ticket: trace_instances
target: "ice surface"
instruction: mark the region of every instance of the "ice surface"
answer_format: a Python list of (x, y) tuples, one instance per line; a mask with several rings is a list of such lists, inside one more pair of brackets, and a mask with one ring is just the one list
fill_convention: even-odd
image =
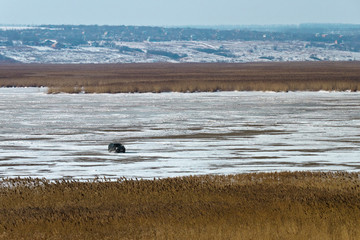
[[(360, 93), (342, 92), (291, 92), (287, 93), (257, 92), (176, 93), (112, 94), (46, 94), (46, 88), (0, 88), (0, 177), (43, 177), (54, 179), (63, 177), (76, 178), (92, 178), (96, 176), (139, 178), (169, 177), (202, 174), (231, 174), (256, 171), (335, 170), (358, 171), (360, 166)], [(124, 154), (108, 153), (107, 146), (112, 141), (122, 142), (128, 151)]]

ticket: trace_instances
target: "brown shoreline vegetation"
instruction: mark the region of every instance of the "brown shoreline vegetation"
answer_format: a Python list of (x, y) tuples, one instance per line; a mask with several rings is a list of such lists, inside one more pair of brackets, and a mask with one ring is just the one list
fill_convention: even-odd
[(332, 91), (343, 91), (347, 90), (356, 91), (360, 90), (360, 62), (271, 62), (267, 63), (181, 63), (177, 64), (167, 63), (143, 63), (121, 64), (74, 64), (70, 65), (52, 64), (16, 64), (0, 65), (0, 87), (34, 87), (45, 86), (49, 88), (48, 93), (57, 93), (61, 92), (72, 93), (117, 93), (140, 92), (190, 92), (235, 91), (317, 91), (321, 90)]
[(42, 179), (1, 179), (0, 184), (0, 239), (360, 239), (360, 182), (359, 173), (339, 172), (282, 172), (280, 173), (258, 173), (231, 175), (215, 175), (194, 176), (148, 180), (130, 180), (122, 178), (110, 181), (105, 179), (86, 181), (65, 180), (49, 181)]

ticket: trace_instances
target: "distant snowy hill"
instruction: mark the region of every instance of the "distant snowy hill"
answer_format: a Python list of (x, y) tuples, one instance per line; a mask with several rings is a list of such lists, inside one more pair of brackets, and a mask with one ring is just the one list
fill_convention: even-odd
[(305, 25), (305, 27), (271, 27), (238, 29), (224, 30), (218, 29), (184, 28), (143, 27), (129, 26), (59, 26), (29, 26), (25, 27), (19, 26), (0, 26), (0, 63), (9, 62), (34, 63), (121, 63), (144, 62), (243, 62), (278, 61), (360, 61), (360, 27), (356, 25)]

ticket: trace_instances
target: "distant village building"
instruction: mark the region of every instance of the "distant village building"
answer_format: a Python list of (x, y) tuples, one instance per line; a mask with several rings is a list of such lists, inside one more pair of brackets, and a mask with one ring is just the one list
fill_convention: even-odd
[(50, 47), (58, 41), (54, 40), (46, 39), (45, 41), (41, 42), (41, 45)]

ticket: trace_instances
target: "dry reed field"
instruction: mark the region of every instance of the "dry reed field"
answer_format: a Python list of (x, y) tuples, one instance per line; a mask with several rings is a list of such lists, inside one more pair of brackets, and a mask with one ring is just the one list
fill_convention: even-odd
[(356, 91), (360, 90), (360, 62), (285, 62), (281, 63), (201, 63), (187, 63), (181, 64), (161, 63), (139, 64), (109, 64), (49, 65), (20, 64), (0, 65), (0, 87), (27, 86), (49, 86), (49, 93), (56, 93), (60, 92), (75, 93), (83, 92), (90, 93), (113, 93), (136, 92), (166, 92), (170, 91), (178, 92), (213, 91), (231, 91), (235, 90), (242, 91), (302, 91), (335, 90), (342, 91), (347, 90)]
[(0, 184), (0, 239), (360, 239), (360, 181), (358, 173), (336, 172), (284, 172), (280, 173), (260, 173), (219, 176), (210, 175), (148, 180), (134, 180), (120, 179), (110, 181), (105, 179), (86, 181), (61, 180), (52, 182), (43, 179), (1, 179)]

